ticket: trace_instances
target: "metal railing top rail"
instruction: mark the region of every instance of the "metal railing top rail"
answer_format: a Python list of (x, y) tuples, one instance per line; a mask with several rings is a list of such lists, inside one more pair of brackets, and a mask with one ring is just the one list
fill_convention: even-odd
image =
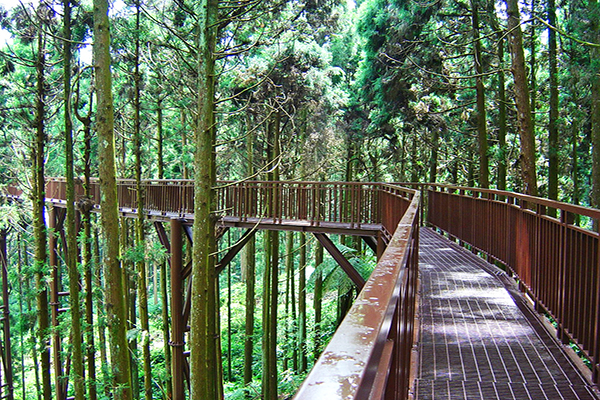
[(435, 183), (422, 183), (398, 182), (393, 184), (395, 185), (406, 187), (412, 187), (423, 188), (427, 187), (443, 189), (447, 191), (460, 192), (466, 193), (470, 192), (471, 196), (480, 197), (484, 194), (494, 195), (494, 197), (488, 199), (505, 203), (517, 204), (513, 201), (518, 200), (525, 204), (539, 205), (548, 209), (553, 209), (562, 210), (570, 213), (588, 217), (600, 221), (600, 209), (584, 206), (572, 204), (555, 200), (551, 200), (546, 198), (528, 195), (516, 192), (494, 189), (477, 188), (454, 185)]
[[(364, 182), (284, 181), (218, 181), (215, 189), (217, 193), (217, 211), (223, 215), (224, 211), (243, 218), (272, 217), (278, 220), (285, 219), (305, 219), (317, 222), (329, 222), (368, 224), (381, 224), (380, 192), (390, 193), (409, 201), (415, 192), (413, 189), (400, 187), (392, 184)], [(141, 180), (145, 193), (144, 209), (148, 211), (180, 214), (188, 218), (193, 212), (193, 180), (162, 179)], [(135, 210), (137, 206), (137, 193), (134, 179), (117, 179), (120, 207)], [(64, 202), (66, 180), (62, 177), (47, 178), (46, 191), (47, 198), (60, 204)], [(91, 181), (93, 201), (99, 202), (99, 181), (94, 177)], [(272, 207), (269, 211), (270, 215), (265, 215), (265, 202), (272, 198), (278, 199), (281, 205)], [(77, 179), (76, 199), (83, 197), (82, 180)]]
[[(401, 345), (392, 342), (390, 336), (400, 337), (391, 324), (397, 318), (403, 318), (397, 314), (404, 302), (415, 300), (402, 296), (402, 286), (410, 283), (406, 276), (409, 272), (410, 263), (415, 269), (418, 250), (412, 246), (418, 234), (420, 193), (415, 192), (408, 208), (398, 224), (391, 241), (358, 297), (294, 398), (295, 400), (322, 399), (332, 400), (341, 399), (362, 399), (371, 398), (373, 392), (380, 393), (385, 390), (376, 385), (386, 385), (387, 377), (376, 376), (380, 373), (390, 373), (388, 366), (404, 362), (410, 364), (410, 359), (390, 361), (386, 359), (386, 344)], [(404, 329), (412, 336), (412, 325), (398, 324)], [(387, 349), (388, 357), (395, 357), (388, 352), (396, 353), (400, 351)]]

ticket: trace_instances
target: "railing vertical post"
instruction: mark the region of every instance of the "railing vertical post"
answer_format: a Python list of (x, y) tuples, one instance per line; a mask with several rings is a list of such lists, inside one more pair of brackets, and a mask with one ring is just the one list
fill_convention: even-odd
[(182, 271), (182, 228), (181, 221), (177, 219), (171, 219), (170, 225), (171, 229), (171, 300), (172, 340), (169, 344), (173, 347), (172, 354), (172, 373), (173, 399), (178, 400), (183, 400), (185, 395), (184, 390), (184, 336), (183, 315), (183, 295), (182, 288), (183, 284)]
[(596, 245), (595, 252), (596, 260), (596, 271), (597, 269), (596, 278), (596, 315), (594, 327), (593, 348), (592, 365), (593, 363), (592, 374), (592, 380), (595, 384), (599, 382), (600, 372), (600, 221), (596, 220), (594, 223), (594, 227), (597, 234), (594, 241)]

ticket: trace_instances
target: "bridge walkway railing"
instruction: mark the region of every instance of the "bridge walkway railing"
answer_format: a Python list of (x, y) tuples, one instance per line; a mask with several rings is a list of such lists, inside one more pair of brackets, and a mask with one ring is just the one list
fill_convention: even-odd
[(411, 186), (423, 190), (426, 206), (426, 223), (443, 231), (462, 244), (491, 261), (506, 267), (517, 280), (521, 289), (533, 300), (535, 309), (551, 318), (556, 325), (558, 338), (565, 344), (574, 344), (591, 363), (593, 382), (598, 382), (600, 370), (600, 241), (598, 230), (600, 224), (600, 210), (550, 200), (506, 191), (470, 188), (439, 184), (419, 184)]

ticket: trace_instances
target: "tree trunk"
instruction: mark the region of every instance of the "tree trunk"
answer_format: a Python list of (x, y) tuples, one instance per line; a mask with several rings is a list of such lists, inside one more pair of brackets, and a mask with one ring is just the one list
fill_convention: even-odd
[(477, 118), (477, 126), (479, 150), (479, 184), (481, 188), (489, 188), (489, 172), (487, 127), (486, 110), (485, 90), (483, 82), (483, 68), (481, 56), (481, 44), (479, 34), (480, 27), (479, 24), (479, 14), (478, 10), (479, 4), (478, 0), (471, 0), (474, 49), (474, 67), (476, 76)]
[(499, 154), (498, 167), (497, 188), (500, 190), (506, 190), (507, 158), (506, 138), (507, 130), (507, 120), (506, 99), (505, 86), (504, 63), (504, 37), (502, 33), (499, 33), (498, 50), (499, 67), (498, 76), (498, 136)]
[(300, 232), (300, 253), (298, 271), (299, 269), (298, 288), (298, 340), (299, 358), (298, 373), (304, 373), (307, 369), (307, 332), (306, 309), (306, 237), (304, 232)]
[(253, 362), (254, 326), (255, 296), (255, 239), (253, 238), (246, 244), (244, 253), (245, 263), (246, 300), (245, 319), (245, 332), (244, 355), (244, 384), (246, 388), (246, 398), (251, 398), (251, 392), (249, 386), (251, 384), (253, 376), (252, 366)]
[(85, 314), (86, 322), (85, 333), (86, 354), (88, 370), (88, 386), (89, 400), (96, 400), (97, 396), (97, 385), (95, 361), (95, 350), (93, 329), (94, 325), (93, 320), (93, 290), (92, 279), (94, 275), (92, 261), (92, 253), (91, 208), (93, 204), (91, 200), (91, 167), (92, 135), (91, 118), (93, 107), (93, 92), (90, 93), (89, 110), (86, 116), (78, 114), (78, 107), (80, 95), (80, 85), (78, 80), (76, 92), (76, 103), (74, 109), (76, 118), (83, 124), (84, 138), (83, 164), (84, 170), (84, 198), (78, 204), (83, 217), (82, 219), (84, 236), (82, 248), (82, 261), (86, 294), (85, 295)]
[[(590, 51), (592, 63), (592, 72), (591, 111), (591, 125), (592, 147), (592, 187), (591, 202), (593, 207), (600, 208), (600, 72), (600, 47), (592, 47)], [(589, 13), (594, 42), (600, 45), (600, 24), (598, 19), (600, 16), (600, 7), (597, 0), (591, 0), (589, 4), (590, 13)]]
[[(103, 375), (103, 384), (105, 397), (110, 397), (110, 388), (107, 383), (109, 380), (110, 374), (106, 346), (105, 322), (106, 312), (105, 302), (102, 294), (101, 293), (97, 300), (97, 307), (99, 316), (99, 320), (97, 325), (101, 368)], [(93, 238), (94, 242), (93, 251), (94, 264), (96, 268), (94, 279), (97, 288), (102, 288), (106, 286), (101, 276), (105, 276), (103, 265), (100, 262), (100, 247), (99, 232), (95, 228)]]
[(321, 348), (322, 344), (321, 341), (322, 329), (321, 325), (322, 321), (322, 308), (323, 286), (323, 279), (322, 272), (320, 267), (323, 262), (323, 256), (324, 250), (322, 244), (317, 243), (315, 251), (315, 264), (316, 272), (314, 291), (314, 316), (315, 320), (314, 337), (314, 361), (316, 362), (321, 353)]
[[(548, 141), (548, 199), (558, 200), (558, 128), (557, 124), (559, 111), (558, 82), (557, 59), (557, 47), (556, 34), (553, 29), (548, 28), (549, 64), (550, 97), (549, 106), (549, 117), (548, 128), (549, 132)], [(556, 9), (555, 0), (548, 0), (547, 6), (548, 22), (551, 26), (556, 26)], [(556, 215), (554, 209), (552, 214)]]
[[(245, 326), (244, 359), (244, 382), (246, 398), (251, 398), (252, 394), (249, 386), (253, 379), (253, 368), (254, 323), (255, 301), (255, 284), (256, 280), (255, 273), (255, 234), (245, 246), (243, 257), (244, 257), (244, 264), (246, 291)], [(253, 145), (254, 137), (251, 128), (247, 135), (246, 141), (247, 163), (247, 177), (252, 177), (254, 173), (254, 168), (253, 164), (254, 160), (254, 152)]]
[(36, 73), (37, 77), (36, 90), (36, 140), (33, 149), (34, 166), (33, 173), (33, 226), (35, 245), (35, 256), (34, 260), (36, 289), (37, 293), (38, 333), (40, 351), (42, 394), (44, 399), (51, 399), (50, 360), (48, 333), (49, 327), (48, 308), (48, 295), (44, 271), (47, 269), (46, 232), (44, 213), (45, 201), (45, 168), (44, 164), (45, 138), (45, 77), (44, 73), (45, 65), (45, 40), (40, 29), (38, 33), (38, 51), (36, 63)]
[(505, 0), (507, 7), (509, 36), (511, 48), (512, 70), (515, 88), (515, 100), (517, 108), (521, 147), (521, 157), (520, 161), (525, 193), (532, 195), (537, 195), (537, 187), (535, 145), (535, 141), (530, 103), (529, 92), (525, 68), (525, 61), (522, 40), (522, 33), (520, 25), (521, 21), (518, 5), (518, 0)]
[(215, 208), (215, 194), (213, 189), (216, 181), (215, 156), (214, 150), (216, 131), (214, 113), (215, 66), (216, 29), (218, 14), (218, 2), (214, 0), (201, 0), (198, 10), (199, 19), (198, 102), (198, 119), (195, 134), (195, 153), (194, 160), (195, 176), (194, 219), (193, 232), (192, 302), (190, 322), (191, 329), (190, 346), (191, 379), (190, 399), (217, 400), (222, 390), (222, 382), (219, 373), (221, 360), (218, 343), (220, 339), (217, 318), (215, 256), (216, 245), (215, 240), (215, 219), (212, 213)]
[(79, 232), (76, 232), (74, 166), (73, 139), (71, 112), (71, 60), (72, 56), (71, 49), (71, 0), (63, 0), (63, 35), (65, 39), (63, 43), (64, 81), (64, 118), (66, 163), (65, 167), (66, 175), (66, 199), (67, 213), (65, 222), (67, 238), (67, 253), (66, 262), (68, 270), (70, 299), (72, 359), (74, 390), (75, 399), (83, 399), (85, 395), (84, 371), (82, 347), (81, 314), (79, 295), (78, 248), (77, 238)]
[(141, 122), (140, 118), (141, 108), (140, 100), (141, 92), (140, 55), (140, 19), (141, 11), (140, 0), (136, 0), (136, 30), (135, 53), (134, 82), (135, 89), (134, 106), (134, 126), (135, 170), (137, 208), (136, 233), (136, 245), (144, 256), (143, 259), (138, 260), (137, 265), (139, 300), (139, 310), (141, 333), (141, 341), (144, 377), (144, 396), (146, 400), (152, 400), (152, 374), (150, 354), (150, 336), (148, 308), (147, 267), (145, 257), (144, 207), (145, 193), (142, 183), (142, 155)]
[(131, 375), (131, 369), (126, 336), (126, 327), (123, 279), (123, 274), (120, 263), (119, 244), (119, 221), (117, 197), (114, 144), (114, 119), (109, 47), (110, 43), (108, 11), (108, 0), (94, 0), (94, 40), (93, 51), (96, 68), (97, 114), (99, 173), (101, 195), (101, 216), (102, 226), (105, 237), (104, 265), (106, 266), (106, 307), (110, 341), (111, 363), (114, 380), (113, 393), (116, 400), (128, 400), (132, 398)]
[(437, 127), (434, 127), (431, 132), (432, 136), (432, 142), (430, 156), (430, 161), (429, 182), (434, 183), (436, 182), (437, 172), (438, 150), (439, 135), (439, 131)]
[[(169, 343), (170, 339), (169, 322), (170, 315), (169, 315), (167, 283), (167, 262), (163, 260), (160, 264), (160, 285), (162, 312), (162, 324), (165, 362), (165, 370), (166, 376), (164, 384), (165, 399), (172, 399), (171, 361), (171, 352)], [(164, 179), (164, 166), (163, 143), (163, 125), (162, 102), (162, 98), (157, 101), (157, 149), (158, 179)]]
[[(535, 136), (537, 101), (537, 81), (536, 77), (537, 61), (536, 57), (537, 53), (536, 26), (537, 22), (535, 19), (530, 22), (530, 56), (529, 63), (530, 85), (530, 107), (532, 114), (532, 131)], [(530, 16), (535, 16), (536, 0), (531, 0)]]
[[(267, 238), (265, 249), (266, 261), (265, 266), (263, 300), (263, 330), (264, 334), (263, 347), (263, 384), (262, 391), (264, 400), (277, 400), (277, 385), (278, 381), (277, 364), (277, 322), (278, 290), (279, 236), (278, 231), (266, 231)], [(279, 157), (279, 141), (280, 115), (277, 111), (268, 124), (268, 160), (270, 164), (276, 165)], [(277, 192), (273, 192), (268, 206), (272, 214), (277, 215), (279, 199)], [(269, 175), (269, 181), (279, 181), (279, 171), (277, 167)]]
[(164, 179), (164, 166), (163, 143), (163, 135), (164, 137), (163, 128), (163, 119), (162, 98), (159, 98), (157, 102), (157, 161), (158, 175), (158, 179)]
[(285, 233), (286, 238), (285, 259), (285, 283), (285, 313), (286, 317), (285, 342), (285, 347), (283, 365), (283, 370), (286, 371), (289, 367), (289, 361), (294, 358), (290, 356), (295, 348), (294, 331), (295, 321), (291, 315), (291, 302), (292, 298), (295, 294), (291, 291), (294, 265), (293, 254), (293, 231), (289, 231)]

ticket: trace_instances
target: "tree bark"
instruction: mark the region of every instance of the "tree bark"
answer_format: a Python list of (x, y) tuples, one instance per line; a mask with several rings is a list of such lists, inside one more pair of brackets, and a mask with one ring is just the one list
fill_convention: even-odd
[(321, 353), (322, 315), (323, 280), (322, 272), (320, 266), (323, 262), (323, 258), (324, 250), (322, 244), (318, 243), (315, 250), (315, 266), (316, 270), (315, 272), (314, 301), (313, 305), (314, 309), (315, 326), (314, 333), (314, 361), (316, 362)]
[(140, 58), (140, 23), (141, 7), (140, 0), (136, 0), (136, 30), (135, 51), (134, 84), (135, 89), (134, 104), (134, 126), (135, 170), (137, 210), (136, 231), (136, 245), (143, 255), (143, 258), (137, 261), (139, 311), (141, 332), (141, 341), (144, 377), (144, 396), (146, 400), (152, 400), (152, 374), (150, 354), (150, 334), (148, 308), (147, 267), (145, 256), (145, 232), (144, 227), (145, 213), (144, 209), (145, 191), (142, 185), (142, 155), (141, 122), (140, 116), (141, 110), (141, 101), (140, 103), (141, 89)]
[(525, 61), (522, 40), (522, 31), (520, 25), (521, 21), (518, 5), (518, 0), (505, 0), (507, 8), (509, 37), (511, 47), (512, 71), (514, 79), (515, 91), (515, 100), (517, 108), (521, 147), (521, 158), (520, 163), (525, 193), (536, 196), (538, 192), (537, 187), (535, 145), (535, 141), (530, 103), (530, 99), (525, 68)]
[[(262, 392), (264, 400), (277, 400), (277, 385), (278, 381), (277, 362), (277, 321), (278, 291), (279, 233), (275, 231), (266, 231), (267, 236), (265, 250), (266, 259), (264, 279), (263, 302), (263, 330), (264, 334), (263, 345), (263, 383)], [(279, 157), (279, 142), (280, 114), (277, 111), (268, 123), (268, 160), (270, 164), (276, 165)], [(276, 190), (271, 195), (269, 207), (272, 213), (276, 216), (279, 199)], [(279, 181), (279, 171), (276, 167), (269, 175), (269, 181)]]
[(65, 167), (66, 175), (66, 201), (67, 213), (66, 217), (67, 253), (66, 262), (68, 270), (70, 299), (71, 323), (72, 364), (73, 371), (74, 391), (75, 399), (83, 399), (85, 395), (83, 355), (82, 350), (81, 309), (79, 298), (78, 250), (75, 209), (74, 157), (73, 148), (73, 135), (71, 111), (71, 61), (72, 57), (71, 46), (71, 0), (63, 0), (63, 58), (64, 66), (63, 70), (64, 94), (64, 119), (66, 163)]
[[(558, 161), (558, 109), (559, 105), (558, 88), (557, 53), (557, 45), (556, 34), (553, 29), (548, 28), (549, 67), (550, 97), (549, 101), (548, 144), (548, 199), (558, 200), (558, 172), (559, 168)], [(556, 26), (556, 7), (555, 0), (548, 0), (547, 4), (548, 22), (552, 26)]]
[(96, 71), (97, 107), (98, 152), (99, 162), (99, 176), (101, 195), (101, 219), (105, 240), (104, 263), (106, 267), (106, 307), (110, 341), (111, 365), (114, 379), (113, 386), (114, 398), (120, 400), (128, 400), (132, 398), (131, 369), (126, 336), (126, 315), (123, 282), (124, 278), (120, 262), (119, 245), (119, 218), (118, 211), (114, 143), (114, 117), (112, 91), (112, 81), (110, 67), (111, 63), (109, 50), (110, 42), (108, 11), (108, 0), (94, 0), (94, 39), (93, 52)]
[(45, 200), (45, 167), (44, 162), (45, 140), (45, 46), (45, 41), (41, 29), (38, 33), (38, 51), (36, 63), (36, 138), (33, 153), (33, 226), (35, 245), (35, 254), (34, 258), (36, 291), (37, 291), (38, 335), (40, 347), (41, 377), (42, 394), (44, 399), (51, 399), (50, 367), (50, 359), (48, 335), (49, 326), (48, 309), (48, 295), (44, 272), (47, 268), (46, 231), (44, 214)]
[(306, 308), (306, 237), (304, 232), (300, 232), (300, 253), (298, 271), (299, 269), (298, 286), (298, 346), (299, 354), (298, 373), (304, 373), (307, 369), (307, 331)]
[(479, 35), (480, 26), (479, 25), (479, 2), (476, 0), (471, 0), (472, 15), (472, 29), (474, 45), (473, 51), (474, 57), (474, 66), (476, 79), (477, 126), (479, 150), (479, 184), (481, 188), (489, 188), (489, 171), (488, 148), (486, 109), (485, 90), (483, 80), (483, 68), (481, 56), (481, 43)]
[(431, 134), (432, 134), (432, 143), (430, 153), (429, 167), (430, 165), (429, 174), (429, 182), (434, 183), (436, 182), (437, 172), (438, 153), (439, 131), (437, 127), (433, 127)]
[[(591, 51), (592, 73), (591, 110), (592, 160), (592, 189), (591, 202), (593, 207), (600, 208), (600, 71), (600, 48), (592, 46)], [(593, 41), (600, 45), (600, 24), (598, 19), (600, 16), (600, 7), (597, 0), (591, 0), (589, 4), (589, 18), (593, 35)]]
[(498, 57), (499, 61), (498, 84), (498, 139), (499, 151), (497, 188), (500, 190), (506, 190), (507, 158), (506, 140), (507, 128), (506, 92), (505, 91), (505, 77), (503, 68), (504, 64), (504, 41), (502, 32), (498, 42)]
[(195, 144), (196, 150), (194, 158), (195, 176), (194, 217), (193, 233), (192, 302), (190, 322), (191, 329), (190, 346), (191, 379), (190, 398), (194, 399), (217, 400), (222, 390), (222, 382), (219, 373), (221, 360), (218, 341), (220, 341), (217, 317), (215, 257), (215, 219), (212, 213), (215, 208), (215, 194), (213, 188), (216, 182), (215, 153), (214, 149), (216, 133), (214, 111), (216, 25), (218, 16), (218, 0), (201, 0), (198, 10), (199, 35), (198, 85), (198, 119), (195, 134)]

